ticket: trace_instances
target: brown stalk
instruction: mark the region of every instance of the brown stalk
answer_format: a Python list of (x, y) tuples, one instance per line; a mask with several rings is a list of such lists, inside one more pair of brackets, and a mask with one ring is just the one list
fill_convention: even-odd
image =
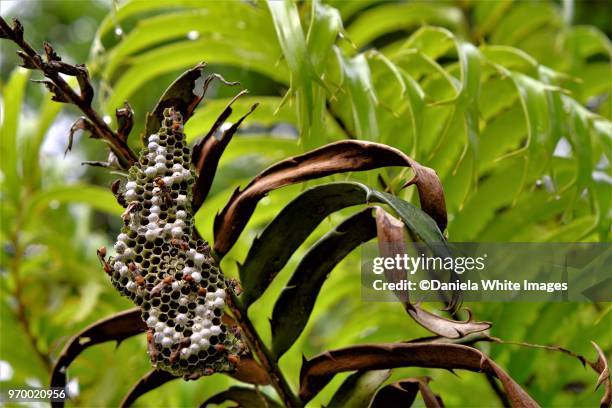
[[(40, 70), (49, 81), (36, 81), (43, 83), (53, 94), (52, 99), (59, 102), (73, 104), (79, 108), (89, 123), (93, 136), (105, 140), (109, 145), (112, 151), (117, 157), (120, 166), (125, 169), (130, 167), (138, 158), (128, 146), (125, 140), (118, 136), (104, 121), (93, 108), (91, 104), (93, 97), (93, 88), (90, 81), (88, 71), (84, 65), (72, 65), (62, 62), (49, 43), (44, 43), (46, 62), (23, 37), (23, 27), (17, 19), (13, 19), (13, 28), (0, 16), (0, 38), (9, 39), (22, 49), (16, 53), (23, 59), (22, 66), (28, 69)], [(76, 93), (60, 74), (76, 77), (79, 84), (80, 93)]]

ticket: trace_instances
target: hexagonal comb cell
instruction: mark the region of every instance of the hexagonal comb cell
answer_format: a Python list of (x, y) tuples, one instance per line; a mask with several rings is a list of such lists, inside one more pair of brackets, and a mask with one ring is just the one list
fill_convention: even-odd
[(225, 280), (211, 258), (207, 242), (194, 238), (193, 214), (191, 209), (192, 189), (195, 177), (184, 140), (182, 116), (170, 108), (165, 110), (161, 128), (157, 134), (150, 135), (138, 163), (131, 168), (123, 192), (128, 206), (123, 214), (124, 226), (114, 246), (117, 255), (110, 261), (112, 283), (118, 290), (142, 308), (142, 316), (148, 327), (148, 350), (153, 365), (177, 375), (193, 378), (219, 371), (234, 370), (231, 355), (239, 355), (243, 348), (242, 342), (226, 329), (220, 318), (225, 307), (226, 289)]

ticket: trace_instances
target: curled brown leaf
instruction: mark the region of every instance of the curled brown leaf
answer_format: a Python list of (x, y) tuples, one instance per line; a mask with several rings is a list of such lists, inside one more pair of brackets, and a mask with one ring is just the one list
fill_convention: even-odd
[(244, 91), (238, 94), (231, 101), (215, 122), (205, 137), (194, 146), (192, 152), (192, 161), (196, 169), (198, 176), (195, 184), (193, 188), (193, 200), (192, 207), (194, 211), (197, 211), (204, 201), (209, 191), (213, 181), (219, 161), (225, 149), (242, 123), (255, 109), (258, 105), (254, 104), (249, 111), (240, 118), (219, 136), (215, 134), (227, 118), (231, 115), (232, 111), (231, 104), (239, 97), (248, 92)]
[(420, 377), (416, 378), (407, 378), (386, 386), (380, 389), (375, 396), (370, 406), (372, 408), (382, 408), (394, 406), (410, 406), (416, 398), (418, 392), (420, 392), (426, 407), (429, 408), (440, 408), (444, 407), (442, 400), (439, 396), (435, 395), (429, 387), (430, 377)]
[[(144, 332), (147, 328), (146, 324), (142, 321), (140, 308), (135, 308), (115, 314), (109, 317), (94, 323), (84, 329), (69, 340), (61, 352), (53, 367), (49, 386), (62, 388), (66, 386), (66, 373), (69, 365), (79, 354), (87, 348), (93, 345), (109, 341), (115, 341), (120, 342), (125, 339)], [(64, 406), (64, 402), (55, 402), (51, 404), (56, 407)]]
[(513, 406), (520, 407), (538, 407), (537, 403), (502, 369), (481, 351), (471, 347), (455, 344), (401, 343), (359, 345), (325, 352), (303, 362), (300, 375), (300, 397), (305, 404), (309, 401), (338, 373), (347, 371), (366, 370), (373, 370), (389, 368), (408, 367), (441, 368), (450, 370), (460, 369), (491, 374), (500, 380)]
[[(468, 310), (469, 316), (466, 321), (458, 321), (445, 318), (434, 314), (420, 307), (420, 305), (411, 303), (409, 298), (408, 291), (395, 291), (396, 297), (402, 302), (407, 313), (419, 324), (433, 333), (441, 336), (454, 339), (463, 337), (470, 334), (487, 330), (492, 326), (490, 322), (481, 322), (473, 321), (471, 311)], [(384, 209), (376, 207), (376, 225), (380, 256), (393, 258), (397, 255), (404, 255), (406, 251), (406, 243), (403, 222), (389, 214)], [(406, 272), (402, 269), (385, 270), (385, 276), (388, 282), (398, 283), (406, 278)]]
[(446, 226), (446, 210), (441, 184), (435, 172), (422, 166), (399, 150), (385, 145), (371, 142), (352, 140), (345, 140), (326, 145), (301, 155), (286, 159), (267, 168), (254, 178), (243, 190), (237, 189), (221, 212), (216, 216), (214, 225), (215, 251), (220, 257), (229, 251), (246, 225), (259, 200), (272, 190), (288, 185), (343, 172), (370, 170), (376, 168), (392, 166), (411, 166), (417, 174), (410, 183), (417, 184), (423, 209), (434, 219), (442, 231)]
[(609, 408), (612, 404), (612, 386), (608, 363), (605, 355), (603, 351), (595, 342), (591, 341), (592, 344), (597, 351), (598, 357), (595, 362), (588, 362), (589, 366), (599, 374), (595, 389), (598, 389), (603, 383), (605, 388), (604, 394), (600, 401), (600, 408)]
[(139, 397), (152, 390), (157, 388), (166, 383), (172, 380), (179, 378), (181, 378), (162, 370), (153, 369), (140, 378), (132, 387), (124, 397), (120, 405), (123, 408), (130, 407)]

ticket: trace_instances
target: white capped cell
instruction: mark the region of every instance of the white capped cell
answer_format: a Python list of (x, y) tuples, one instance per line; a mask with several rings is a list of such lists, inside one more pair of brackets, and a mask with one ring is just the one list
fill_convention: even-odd
[(154, 342), (158, 344), (163, 340), (164, 336), (163, 334), (158, 332), (153, 335)]
[(217, 298), (214, 302), (214, 306), (217, 308), (223, 308), (225, 305), (225, 303), (223, 299)]
[(159, 322), (155, 324), (155, 328), (154, 326), (156, 332), (163, 332), (163, 331), (167, 326), (166, 324), (162, 322)]
[(176, 200), (178, 204), (183, 205), (187, 204), (187, 196), (182, 194), (179, 194)]
[(182, 220), (183, 220), (187, 217), (187, 213), (186, 212), (182, 210), (178, 210), (176, 213), (176, 218)]
[(202, 275), (198, 272), (193, 272), (191, 275), (193, 279), (196, 283), (199, 283), (202, 279)]
[(183, 231), (182, 228), (177, 227), (173, 227), (171, 230), (171, 235), (176, 238), (180, 237), (183, 235)]
[(179, 304), (185, 306), (183, 305), (187, 305), (189, 302), (188, 298), (185, 296), (183, 296), (179, 298)]
[(197, 266), (201, 266), (205, 260), (205, 258), (203, 254), (197, 253), (194, 256), (193, 260), (194, 262)]
[(149, 213), (153, 213), (160, 214), (161, 210), (160, 207), (155, 205), (156, 206), (152, 206), (149, 211), (151, 212)]
[(218, 326), (211, 326), (210, 330), (213, 336), (214, 335), (219, 335), (221, 332), (221, 328)]
[(122, 277), (127, 275), (129, 270), (127, 266), (125, 266), (125, 265), (121, 267), (119, 271), (120, 276)]
[(156, 163), (155, 166), (155, 170), (156, 174), (165, 171), (166, 167), (164, 163)]
[(175, 317), (175, 322), (178, 324), (183, 325), (187, 323), (188, 322), (188, 318), (186, 314), (180, 313)]
[(172, 167), (172, 171), (175, 172), (182, 172), (184, 168), (183, 167), (181, 164), (177, 163), (175, 163)]
[(194, 332), (190, 337), (192, 343), (197, 343), (202, 339), (202, 335), (198, 332)]
[(157, 237), (158, 236), (157, 231), (156, 229), (148, 229), (145, 233), (145, 237), (147, 241), (154, 241)]
[(214, 293), (216, 297), (221, 299), (225, 299), (226, 295), (226, 294), (225, 290), (221, 289), (217, 289)]
[(135, 291), (137, 286), (135, 282), (131, 281), (126, 284), (126, 289), (129, 291)]
[(144, 171), (146, 176), (149, 178), (150, 178), (154, 177), (157, 173), (157, 169), (154, 167), (146, 167)]
[(208, 339), (204, 338), (202, 338), (199, 342), (200, 347), (203, 349), (207, 349), (210, 345), (210, 343)]
[(152, 142), (156, 143), (159, 142), (159, 138), (157, 134), (151, 134), (148, 139), (149, 143)]
[(154, 316), (149, 316), (149, 317), (146, 321), (147, 326), (152, 327), (153, 327), (158, 323), (158, 319)]
[(203, 328), (200, 332), (203, 338), (208, 338), (212, 335), (211, 331), (207, 328)]
[(206, 307), (203, 305), (198, 305), (195, 309), (195, 314), (199, 316), (204, 316), (204, 315), (206, 311)]
[(172, 336), (175, 332), (175, 330), (174, 329), (170, 327), (166, 327), (165, 329), (164, 327), (163, 334), (166, 336)]
[(114, 249), (119, 253), (123, 253), (127, 247), (126, 246), (124, 242), (120, 241), (119, 240), (116, 244), (115, 242)]
[(165, 156), (161, 155), (156, 155), (155, 159), (155, 163), (160, 163), (165, 164), (166, 160)]
[(174, 343), (173, 339), (169, 337), (164, 337), (161, 342), (161, 345), (164, 347), (171, 347)]
[(158, 143), (150, 141), (147, 146), (147, 148), (151, 151), (156, 151), (159, 147)]
[(127, 190), (124, 196), (127, 201), (130, 202), (135, 200), (138, 198), (137, 193), (132, 189), (128, 189), (130, 190)]

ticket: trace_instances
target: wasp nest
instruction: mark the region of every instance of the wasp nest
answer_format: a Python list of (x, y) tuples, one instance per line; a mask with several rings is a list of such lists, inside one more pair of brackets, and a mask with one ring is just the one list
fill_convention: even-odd
[(222, 323), (226, 294), (226, 282), (211, 258), (208, 244), (195, 236), (191, 206), (192, 190), (195, 177), (191, 164), (191, 153), (185, 144), (181, 114), (171, 109), (166, 109), (159, 133), (150, 135), (138, 162), (130, 169), (127, 183), (120, 194), (127, 211), (123, 214), (124, 225), (115, 245), (116, 256), (106, 264), (114, 286), (142, 308), (142, 317), (148, 327), (148, 350), (153, 365), (176, 375), (193, 378), (215, 372), (233, 370), (243, 345)]

